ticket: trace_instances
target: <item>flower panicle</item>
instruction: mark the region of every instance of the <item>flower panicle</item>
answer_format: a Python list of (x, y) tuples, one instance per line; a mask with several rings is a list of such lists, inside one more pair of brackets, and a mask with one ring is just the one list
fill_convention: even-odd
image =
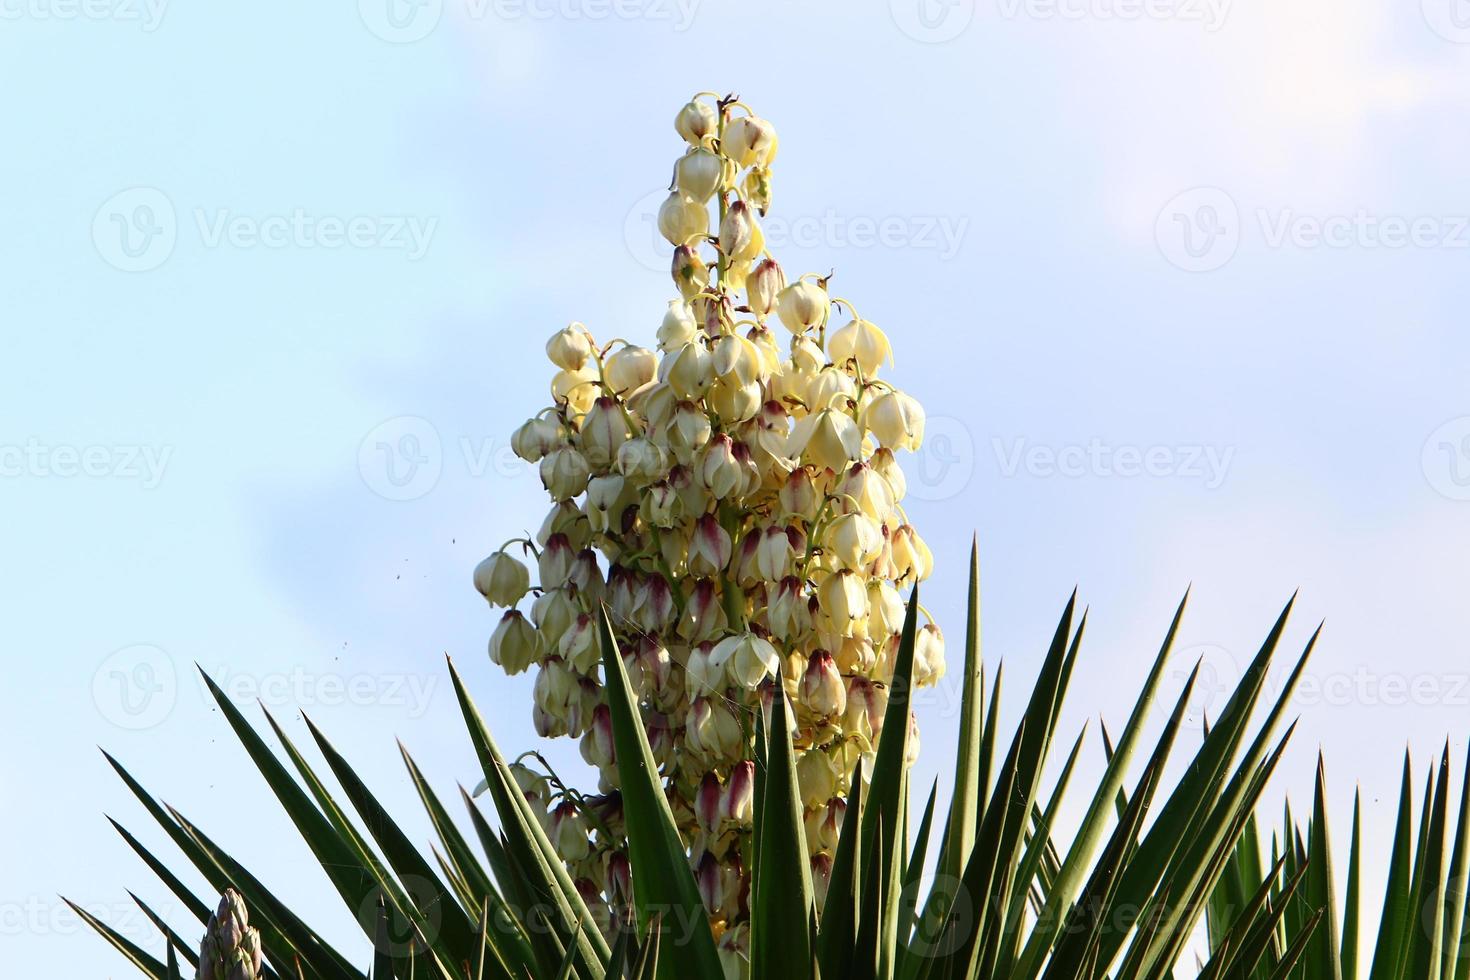
[[(777, 131), (738, 100), (703, 96), (679, 109), (674, 128), (686, 144), (656, 226), (674, 248), (671, 276), (676, 295), (663, 310), (652, 346), (596, 339), (588, 326), (574, 321), (548, 339), (550, 405), (517, 429), (510, 442), (517, 456), (536, 466), (553, 506), (533, 540), (513, 542), (490, 555), (474, 571), (474, 587), (503, 614), (488, 644), (491, 659), (510, 674), (535, 669), (532, 717), (540, 735), (580, 739), (582, 758), (599, 773), (598, 795), (584, 797), (541, 776), (527, 776), (522, 784), (579, 885), (617, 911), (629, 901), (626, 847), (620, 828), (616, 755), (602, 685), (596, 615), (605, 604), (707, 910), (731, 956), (743, 955), (749, 881), (740, 856), (751, 827), (751, 716), (772, 684), (782, 684), (796, 711), (797, 768), (815, 877), (820, 888), (830, 867), (853, 773), (876, 749), (904, 618), (903, 593), (929, 575), (933, 556), (903, 510), (906, 483), (896, 454), (921, 449), (925, 415), (918, 401), (879, 375), (894, 362), (888, 335), (829, 290), (831, 276), (789, 275), (767, 249), (761, 222), (770, 209)], [(920, 687), (938, 682), (944, 671), (943, 635), (932, 621), (921, 627), (914, 676)]]

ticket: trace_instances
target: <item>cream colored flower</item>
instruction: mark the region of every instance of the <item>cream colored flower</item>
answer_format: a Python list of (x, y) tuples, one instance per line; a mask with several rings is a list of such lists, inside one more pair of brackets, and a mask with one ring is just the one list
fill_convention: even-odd
[(782, 289), (776, 296), (776, 311), (783, 325), (794, 334), (800, 335), (819, 326), (825, 322), (830, 310), (830, 299), (824, 287), (809, 280), (801, 280)]
[(675, 182), (678, 189), (688, 198), (702, 204), (709, 201), (719, 188), (724, 177), (725, 162), (715, 153), (705, 147), (692, 147), (675, 165)]
[(475, 587), (492, 605), (513, 606), (529, 591), (529, 571), (523, 564), (511, 556), (499, 551), (486, 558), (475, 567), (473, 578)]
[(741, 116), (727, 123), (721, 143), (721, 152), (738, 166), (769, 166), (775, 156), (778, 142), (774, 127), (766, 120), (753, 116)]
[(592, 349), (590, 337), (585, 327), (581, 323), (573, 322), (552, 336), (547, 342), (546, 351), (548, 358), (557, 366), (566, 371), (575, 371), (581, 368), (590, 356)]
[(892, 350), (888, 338), (876, 325), (866, 320), (854, 319), (837, 330), (827, 338), (827, 351), (833, 363), (842, 366), (852, 362), (856, 364), (864, 377), (869, 379), (874, 378), (883, 362), (892, 362)]
[(780, 668), (780, 658), (770, 642), (752, 633), (744, 633), (726, 638), (716, 645), (711, 656), (711, 666), (723, 669), (728, 682), (735, 687), (753, 690), (766, 678), (775, 674)]
[(691, 101), (681, 108), (675, 117), (675, 129), (690, 145), (699, 146), (706, 138), (715, 135), (718, 125), (718, 119), (715, 109), (707, 104), (699, 101)]
[(657, 216), (657, 225), (660, 233), (671, 243), (677, 246), (709, 235), (709, 210), (704, 204), (689, 198), (681, 192), (670, 193), (660, 207)]
[(874, 399), (863, 412), (863, 426), (872, 433), (882, 447), (890, 449), (905, 449), (917, 452), (922, 442), (925, 418), (923, 410), (917, 401), (905, 393), (892, 389)]

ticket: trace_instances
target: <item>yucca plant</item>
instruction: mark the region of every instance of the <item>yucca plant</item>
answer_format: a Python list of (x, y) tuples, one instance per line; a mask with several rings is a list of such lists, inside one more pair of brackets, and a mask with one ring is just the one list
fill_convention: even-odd
[[(770, 685), (768, 706), (758, 714), (749, 964), (722, 959), (607, 620), (600, 635), (631, 857), (633, 917), (623, 927), (604, 933), (608, 913), (577, 888), (452, 664), (451, 675), (493, 804), (494, 821), (462, 790), (470, 831), (460, 828), (405, 750), (404, 762), (436, 831), (431, 862), (399, 827), (321, 731), (306, 724), (338, 787), (334, 789), (268, 713), (286, 760), (278, 757), (222, 691), (209, 683), (222, 712), (376, 950), (371, 976), (380, 978), (679, 977), (1168, 978), (1231, 863), (1260, 793), (1290, 733), (1276, 737), (1291, 685), (1251, 724), (1269, 665), (1286, 624), (1285, 610), (1221, 714), (1166, 795), (1161, 780), (1194, 686), (1192, 675), (1152, 744), (1143, 735), (1185, 607), (1182, 602), (1126, 723), (1119, 731), (1078, 831), (1063, 843), (1053, 826), (1082, 741), (1072, 742), (1051, 795), (1042, 794), (1041, 777), (1056, 741), (1056, 724), (1086, 624), (1068, 602), (1022, 716), (1008, 740), (997, 731), (998, 686), (986, 695), (980, 656), (976, 583), (972, 577), (963, 684), (962, 731), (950, 804), (939, 810), (933, 789), (920, 810), (911, 810), (904, 761), (917, 604), (911, 597), (884, 728), (872, 772), (854, 781), (825, 900), (813, 896), (792, 746), (793, 716), (781, 685)], [(262, 977), (361, 978), (365, 972), (324, 940), (278, 896), (184, 815), (160, 803), (109, 756), (119, 775), (213, 889), (241, 895), (265, 953)], [(119, 823), (114, 826), (175, 897), (207, 927), (212, 909)], [(82, 915), (149, 977), (169, 977), (167, 964), (79, 909)], [(1235, 955), (1260, 963), (1280, 938), (1280, 930), (1231, 926)], [(175, 949), (197, 968), (196, 947), (139, 900)], [(918, 894), (933, 852), (934, 885)], [(1142, 770), (1130, 788), (1124, 782), (1137, 761)], [(1292, 670), (1299, 676), (1311, 644)]]
[[(1360, 873), (1364, 858), (1359, 799), (1355, 796), (1344, 892), (1338, 900), (1328, 819), (1325, 767), (1319, 758), (1313, 808), (1304, 826), (1287, 807), (1280, 827), (1271, 833), (1269, 849), (1253, 819), (1212, 896), (1208, 919), (1211, 946), (1218, 951), (1201, 976), (1256, 978), (1286, 977), (1334, 980), (1466, 980), (1470, 975), (1470, 912), (1466, 904), (1467, 859), (1470, 855), (1470, 770), (1464, 778), (1454, 810), (1449, 743), (1427, 776), (1417, 824), (1414, 815), (1415, 784), (1410, 756), (1405, 757), (1395, 833), (1388, 851), (1378, 855), (1388, 874), (1377, 931), (1367, 934)], [(1232, 942), (1252, 929), (1268, 939), (1252, 962), (1231, 951)], [(1246, 916), (1239, 912), (1251, 894), (1261, 897)]]
[[(759, 221), (770, 204), (775, 130), (736, 99), (700, 95), (679, 111), (674, 127), (687, 143), (657, 225), (674, 246), (675, 299), (661, 323), (657, 353), (617, 340), (600, 346), (580, 323), (557, 332), (548, 344), (553, 404), (516, 431), (514, 449), (539, 469), (553, 506), (538, 535), (503, 546), (475, 569), (475, 587), (503, 612), (489, 655), (509, 673), (536, 668), (533, 720), (540, 735), (577, 737), (599, 785), (588, 795), (502, 754), (451, 663), (450, 670), (493, 814), (461, 789), (468, 825), (456, 822), (405, 751), (404, 760), (436, 833), (427, 857), (315, 725), (306, 722), (331, 781), (268, 715), (282, 758), (211, 681), (208, 686), (251, 758), (374, 947), (371, 976), (441, 980), (562, 977), (902, 978), (906, 980), (1141, 980), (1172, 976), (1208, 906), (1219, 950), (1291, 969), (1302, 950), (1277, 948), (1286, 928), (1256, 928), (1282, 901), (1271, 893), (1231, 914), (1215, 898), (1287, 739), (1285, 704), (1313, 646), (1310, 642), (1277, 700), (1262, 705), (1265, 677), (1286, 625), (1288, 605), (1209, 733), (1168, 783), (1166, 776), (1195, 676), (1167, 714), (1154, 708), (1185, 607), (1182, 601), (1125, 724), (1105, 740), (1107, 762), (1074, 833), (1063, 835), (1059, 819), (1084, 738), (1059, 743), (1058, 721), (1086, 627), (1074, 595), (1065, 607), (1015, 730), (999, 730), (1000, 674), (987, 686), (980, 641), (978, 562), (973, 553), (953, 785), (911, 806), (910, 770), (919, 744), (910, 693), (944, 674), (944, 637), (917, 601), (933, 557), (903, 510), (905, 479), (894, 453), (920, 446), (924, 414), (916, 401), (877, 375), (892, 355), (886, 335), (812, 273), (790, 281), (765, 249)], [(119, 775), (224, 902), (216, 913), (120, 824), (117, 830), (207, 931), (199, 950), (144, 903), (144, 910), (201, 976), (350, 979), (363, 970), (183, 814), (158, 802), (109, 756)], [(150, 977), (169, 976), (170, 965), (93, 919), (87, 919)], [(533, 555), (539, 582), (513, 553)], [(783, 356), (772, 324), (791, 333)], [(829, 330), (834, 310), (851, 319)]]

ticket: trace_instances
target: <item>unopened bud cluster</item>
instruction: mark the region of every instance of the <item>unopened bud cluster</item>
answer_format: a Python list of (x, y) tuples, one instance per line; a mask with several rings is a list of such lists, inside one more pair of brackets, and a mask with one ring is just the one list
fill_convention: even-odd
[[(554, 505), (534, 540), (513, 542), (485, 559), (474, 572), (475, 587), (504, 614), (490, 639), (490, 657), (510, 674), (535, 669), (533, 718), (540, 735), (579, 738), (583, 757), (601, 773), (598, 797), (579, 797), (520, 767), (522, 790), (545, 812), (550, 836), (584, 889), (618, 910), (627, 900), (629, 870), (623, 847), (614, 743), (600, 675), (599, 609), (606, 604), (702, 895), (726, 956), (738, 961), (746, 939), (748, 879), (742, 852), (752, 824), (754, 714), (768, 685), (781, 682), (795, 709), (799, 783), (806, 811), (806, 834), (819, 890), (825, 885), (852, 773), (880, 735), (909, 587), (929, 575), (932, 555), (904, 514), (905, 478), (894, 454), (919, 448), (925, 416), (917, 401), (878, 377), (892, 356), (886, 335), (812, 273), (790, 278), (765, 249), (760, 221), (769, 206), (775, 130), (736, 100), (699, 96), (678, 112), (675, 127), (686, 143), (658, 227), (675, 247), (672, 274), (677, 293), (658, 326), (656, 349), (599, 339), (575, 322), (549, 339), (552, 404), (513, 434), (514, 452), (536, 465)], [(944, 673), (943, 636), (930, 622), (917, 633), (915, 682), (930, 685)]]
[(206, 933), (201, 942), (197, 974), (198, 980), (258, 980), (264, 975), (262, 946), (258, 931), (248, 925), (248, 914), (241, 895), (232, 889), (227, 889), (207, 924)]

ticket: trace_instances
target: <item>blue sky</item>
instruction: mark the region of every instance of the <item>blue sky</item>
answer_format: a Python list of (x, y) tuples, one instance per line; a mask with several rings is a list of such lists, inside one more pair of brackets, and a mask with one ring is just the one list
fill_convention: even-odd
[[(302, 705), (402, 814), (417, 812), (392, 744), (400, 736), (442, 789), (475, 776), (441, 658), (454, 655), (506, 747), (531, 747), (528, 678), (499, 679), (483, 652), (493, 618), (468, 585), (475, 561), (543, 516), (538, 482), (505, 456), (509, 431), (546, 401), (543, 338), (573, 318), (603, 336), (650, 340), (670, 291), (648, 220), (678, 149), (672, 113), (694, 90), (736, 90), (781, 132), (770, 240), (787, 271), (822, 271), (894, 340), (897, 380), (928, 407), (932, 444), (912, 465), (912, 515), (939, 562), (925, 599), (958, 646), (965, 557), (972, 528), (983, 545), (986, 654), (1023, 690), (1072, 586), (1093, 609), (1066, 722), (1121, 721), (1180, 594), (1194, 583), (1174, 690), (1197, 653), (1220, 684), (1233, 681), (1293, 589), (1302, 588), (1289, 646), (1328, 621), (1277, 792), (1305, 803), (1319, 745), (1340, 812), (1362, 782), (1369, 835), (1385, 833), (1406, 742), (1422, 763), (1448, 733), (1462, 763), (1470, 709), (1464, 604), (1470, 536), (1470, 336), (1466, 336), (1470, 19), (1456, 1), (1267, 4), (1238, 0), (895, 0), (871, 5), (677, 0), (433, 0), (238, 7), (132, 0), (0, 0), (7, 151), (0, 158), (0, 513), (0, 585), (9, 650), (0, 713), (11, 750), (0, 763), (0, 941), (13, 971), (125, 977), (125, 964), (60, 906), (59, 891), (154, 941), (123, 890), (130, 886), (196, 932), (104, 822), (105, 811), (160, 849), (164, 842), (95, 752), (100, 743), (280, 890), (323, 912), (322, 928), (365, 957), (365, 949), (191, 673), (200, 662), (246, 707), (257, 697), (303, 740)], [(926, 778), (947, 768), (955, 720), (943, 688), (921, 707)], [(1093, 737), (1082, 766), (1095, 773), (1102, 751)]]

